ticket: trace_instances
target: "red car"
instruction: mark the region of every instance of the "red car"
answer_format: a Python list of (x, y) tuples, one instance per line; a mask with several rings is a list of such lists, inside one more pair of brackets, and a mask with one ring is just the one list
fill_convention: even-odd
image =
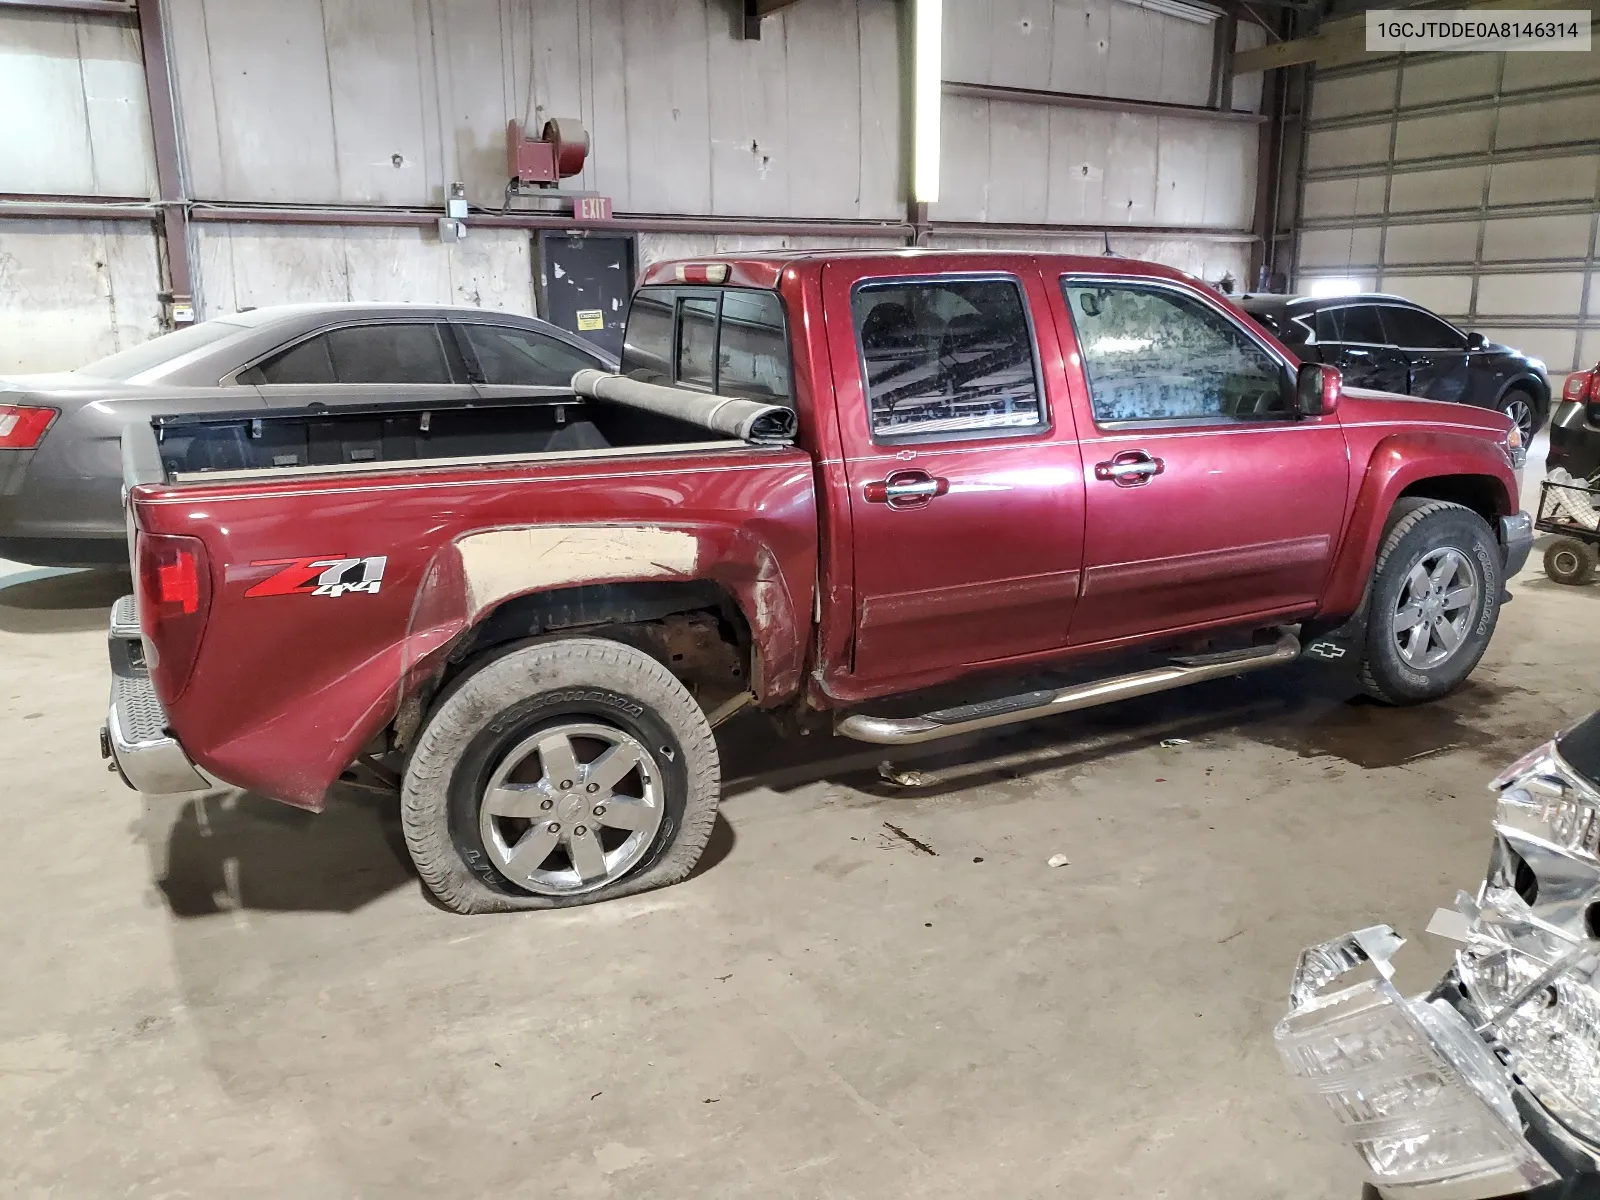
[[(189, 791), (219, 780), (310, 809), (357, 760), (396, 768), (407, 840), (424, 881), (457, 912), (562, 906), (627, 894), (683, 879), (705, 846), (721, 790), (713, 726), (747, 703), (803, 721), (833, 712), (838, 734), (888, 745), (917, 743), (1286, 662), (1302, 655), (1352, 666), (1366, 690), (1394, 704), (1425, 700), (1454, 688), (1479, 661), (1532, 530), (1517, 506), (1520, 436), (1500, 413), (1342, 388), (1336, 369), (1298, 362), (1235, 306), (1180, 272), (1119, 259), (899, 251), (807, 253), (653, 267), (632, 302), (621, 377), (581, 371), (570, 395), (491, 396), (474, 406), (161, 418), (124, 436), (137, 590), (113, 615), (114, 692), (104, 747), (135, 787)], [(1077, 683), (1008, 695), (971, 681), (965, 704), (893, 717), (873, 713), (877, 702), (946, 683), (1046, 667), (1073, 668)]]

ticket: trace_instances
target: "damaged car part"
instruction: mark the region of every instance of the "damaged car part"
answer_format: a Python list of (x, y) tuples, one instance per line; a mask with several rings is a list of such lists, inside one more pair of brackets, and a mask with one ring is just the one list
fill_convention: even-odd
[[(1281, 1059), (1315, 1123), (1359, 1151), (1369, 1180), (1383, 1196), (1475, 1200), (1515, 1193), (1566, 1198), (1600, 1196), (1600, 906), (1600, 720), (1599, 712), (1517, 761), (1490, 784), (1497, 794), (1490, 866), (1476, 896), (1460, 894), (1454, 911), (1440, 909), (1428, 929), (1461, 942), (1453, 968), (1430, 993), (1406, 999), (1393, 987), (1390, 962), (1401, 941), (1385, 926), (1362, 930), (1303, 952), (1291, 988), (1291, 1010), (1274, 1032)], [(1376, 967), (1381, 978), (1327, 993), (1323, 990), (1366, 962)]]

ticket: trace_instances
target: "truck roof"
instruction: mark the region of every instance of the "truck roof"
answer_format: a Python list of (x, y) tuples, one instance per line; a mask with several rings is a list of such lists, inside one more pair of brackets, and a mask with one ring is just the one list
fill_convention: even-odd
[[(1194, 277), (1160, 264), (1118, 256), (1057, 254), (1025, 250), (961, 249), (886, 247), (882, 248), (819, 248), (754, 253), (738, 252), (662, 261), (647, 267), (640, 285), (724, 282), (735, 286), (775, 289), (785, 269), (804, 264), (808, 266), (832, 262), (907, 260), (926, 263), (931, 272), (1013, 268), (1026, 264), (1041, 264), (1064, 273), (1085, 273), (1190, 280)], [(727, 266), (725, 280), (707, 279), (703, 269)]]

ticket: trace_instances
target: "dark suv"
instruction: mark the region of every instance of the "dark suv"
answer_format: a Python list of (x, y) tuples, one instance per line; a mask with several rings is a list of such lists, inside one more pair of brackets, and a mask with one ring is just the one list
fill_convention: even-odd
[(1339, 367), (1348, 385), (1468, 404), (1503, 411), (1519, 425), (1526, 445), (1548, 416), (1551, 396), (1545, 363), (1505, 346), (1488, 342), (1479, 334), (1462, 332), (1424, 308), (1399, 297), (1377, 294), (1322, 298), (1255, 294), (1241, 297), (1240, 305), (1303, 361), (1318, 361)]

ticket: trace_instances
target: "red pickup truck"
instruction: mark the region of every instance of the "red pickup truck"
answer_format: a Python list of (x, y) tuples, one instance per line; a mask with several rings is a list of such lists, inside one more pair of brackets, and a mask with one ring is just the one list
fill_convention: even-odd
[[(404, 831), (423, 880), (459, 912), (552, 907), (614, 897), (682, 880), (705, 846), (721, 791), (713, 727), (746, 703), (804, 721), (831, 712), (837, 734), (890, 746), (922, 742), (1309, 657), (1352, 667), (1368, 692), (1394, 704), (1425, 700), (1454, 688), (1478, 663), (1532, 536), (1518, 503), (1519, 435), (1500, 413), (1344, 388), (1334, 368), (1299, 363), (1237, 307), (1182, 273), (1129, 260), (980, 252), (845, 251), (664, 264), (651, 268), (631, 304), (621, 376), (580, 371), (571, 389), (484, 388), (471, 406), (422, 409), (401, 394), (369, 411), (299, 408), (153, 420), (123, 437), (136, 589), (112, 614), (113, 699), (102, 748), (142, 791), (192, 791), (224, 781), (310, 810), (354, 763), (388, 764), (400, 787)], [(1069, 671), (1058, 686), (997, 694), (997, 675)], [(938, 708), (909, 694), (958, 681), (968, 703)]]

